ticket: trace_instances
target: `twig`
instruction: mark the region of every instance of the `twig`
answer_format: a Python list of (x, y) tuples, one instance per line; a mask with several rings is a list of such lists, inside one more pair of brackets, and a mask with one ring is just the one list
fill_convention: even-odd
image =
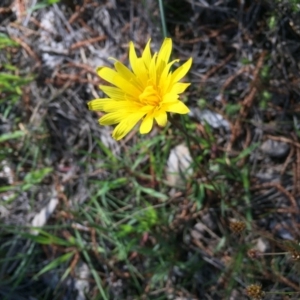
[(70, 46), (70, 48), (69, 48), (71, 51), (86, 45), (88, 46), (89, 44), (94, 43), (105, 40), (106, 38), (107, 40), (107, 36), (103, 35), (104, 36), (100, 36), (93, 38), (92, 38), (85, 40), (77, 42)]
[[(81, 56), (82, 60), (85, 64), (87, 63), (87, 59), (83, 48), (81, 48), (80, 51)], [(98, 98), (99, 97), (95, 89), (93, 84), (91, 84), (91, 88), (92, 94), (94, 98)], [(92, 78), (90, 73), (87, 73), (87, 77), (89, 81), (92, 81)]]
[(293, 195), (289, 192), (279, 183), (275, 183), (269, 182), (271, 183), (265, 183), (258, 185), (253, 186), (249, 189), (251, 190), (255, 190), (265, 188), (270, 188), (274, 187), (275, 188), (281, 192), (286, 195), (286, 196), (290, 201), (293, 208), (298, 210), (298, 205), (296, 200)]
[(287, 157), (284, 163), (280, 173), (282, 175), (284, 174), (287, 168), (288, 164), (289, 164), (294, 153), (295, 152), (294, 147), (291, 147), (291, 148)]
[(206, 74), (204, 74), (203, 78), (200, 80), (204, 83), (205, 83), (207, 79), (219, 70), (224, 66), (231, 60), (234, 55), (234, 53), (230, 53), (222, 62), (217, 65), (213, 66)]
[(29, 45), (19, 38), (17, 37), (11, 37), (11, 39), (20, 44), (26, 51), (30, 56), (34, 58), (38, 65), (39, 67), (41, 64), (41, 62), (38, 56), (29, 46)]

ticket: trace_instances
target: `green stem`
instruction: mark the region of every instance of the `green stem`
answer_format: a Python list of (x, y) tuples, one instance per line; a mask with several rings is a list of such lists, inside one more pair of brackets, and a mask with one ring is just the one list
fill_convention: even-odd
[(165, 38), (167, 37), (167, 33), (166, 22), (165, 17), (163, 4), (163, 0), (159, 0), (159, 7), (161, 19), (162, 24), (162, 28), (163, 34)]

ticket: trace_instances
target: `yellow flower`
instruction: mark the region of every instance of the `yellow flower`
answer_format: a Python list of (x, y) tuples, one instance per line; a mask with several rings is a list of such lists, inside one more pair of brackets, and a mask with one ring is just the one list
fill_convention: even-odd
[(100, 85), (100, 88), (109, 98), (94, 99), (88, 103), (90, 110), (107, 112), (108, 113), (99, 119), (100, 125), (111, 125), (118, 124), (113, 131), (113, 138), (117, 140), (122, 139), (141, 119), (140, 133), (145, 134), (150, 132), (153, 126), (154, 118), (159, 125), (164, 127), (167, 123), (167, 112), (185, 114), (189, 112), (188, 107), (178, 99), (180, 94), (185, 91), (190, 84), (177, 82), (184, 77), (190, 68), (192, 63), (191, 58), (173, 72), (170, 70), (173, 64), (179, 60), (169, 61), (172, 49), (172, 40), (166, 37), (158, 53), (151, 55), (150, 48), (150, 39), (143, 52), (141, 57), (137, 57), (136, 51), (132, 42), (130, 42), (129, 49), (129, 58), (132, 71), (120, 62), (114, 59), (114, 64), (115, 70), (107, 67), (101, 67), (97, 69), (98, 75), (114, 86)]

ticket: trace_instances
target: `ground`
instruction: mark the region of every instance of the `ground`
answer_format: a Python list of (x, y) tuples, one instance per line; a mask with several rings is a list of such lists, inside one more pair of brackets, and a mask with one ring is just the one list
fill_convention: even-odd
[[(159, 1), (68, 0), (60, 1), (9, 0), (1, 2), (0, 15), (0, 299), (15, 300), (24, 299), (233, 299), (299, 299), (299, 242), (300, 168), (299, 115), (300, 100), (299, 79), (300, 5), (298, 0), (282, 1), (205, 1), (201, 0), (163, 1), (164, 14)], [(191, 111), (187, 116), (172, 115), (166, 128), (155, 126), (149, 135), (139, 135), (138, 127), (118, 143), (111, 137), (112, 127), (98, 125), (98, 119), (104, 114), (89, 111), (87, 105), (90, 100), (104, 96), (97, 86), (104, 82), (95, 72), (98, 66), (112, 66), (111, 56), (128, 65), (128, 45), (132, 40), (140, 54), (150, 37), (153, 51), (159, 50), (165, 34), (173, 39), (173, 59), (179, 58), (181, 63), (193, 57), (192, 69), (183, 81), (192, 83), (182, 98)]]

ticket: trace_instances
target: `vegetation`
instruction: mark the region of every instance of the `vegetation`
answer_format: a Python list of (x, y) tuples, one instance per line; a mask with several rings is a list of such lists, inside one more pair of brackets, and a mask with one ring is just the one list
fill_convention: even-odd
[[(143, 1), (116, 1), (116, 8), (108, 0), (103, 5), (93, 1), (71, 2), (44, 1), (33, 7), (28, 7), (21, 20), (11, 20), (13, 12), (8, 8), (2, 12), (0, 23), (7, 28), (0, 37), (0, 298), (5, 300), (34, 299), (267, 299), (300, 299), (298, 263), (300, 258), (299, 235), (299, 98), (298, 27), (296, 23), (300, 1), (286, 1), (246, 1), (242, 8), (235, 1), (203, 7), (202, 1), (157, 2), (153, 7)], [(147, 135), (140, 135), (136, 129), (123, 140), (117, 142), (110, 138), (112, 129), (97, 124), (98, 115), (88, 110), (87, 103), (98, 95), (96, 89), (100, 82), (91, 66), (91, 61), (107, 62), (108, 49), (127, 65), (127, 40), (136, 39), (142, 50), (150, 32), (157, 47), (164, 38), (158, 27), (162, 23), (163, 32), (172, 38), (175, 51), (172, 58), (180, 57), (184, 61), (193, 55), (193, 66), (187, 82), (193, 82), (185, 94), (184, 102), (191, 108), (192, 114), (181, 116), (171, 115), (165, 128), (156, 127)], [(167, 174), (171, 154), (178, 145), (184, 145), (185, 153), (173, 165), (185, 162), (175, 175), (175, 185)], [(47, 17), (60, 28), (57, 32), (47, 23), (38, 23)], [(63, 40), (67, 48), (46, 48)], [(49, 18), (52, 8), (59, 17), (59, 21)], [(52, 54), (59, 63), (53, 67), (49, 58)], [(142, 16), (151, 9), (154, 13), (144, 20)], [(55, 36), (49, 46), (46, 33)], [(105, 58), (96, 55), (106, 51)], [(17, 36), (13, 28), (23, 34)]]

